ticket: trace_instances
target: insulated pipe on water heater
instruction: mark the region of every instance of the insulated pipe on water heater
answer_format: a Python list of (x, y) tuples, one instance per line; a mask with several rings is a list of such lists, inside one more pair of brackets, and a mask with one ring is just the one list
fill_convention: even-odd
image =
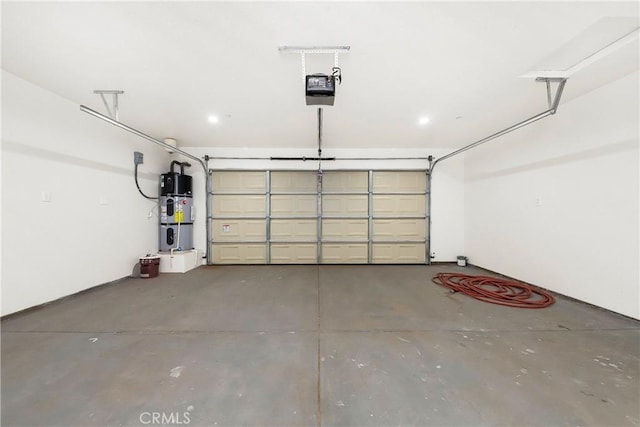
[[(205, 186), (205, 195), (210, 194), (210, 182), (207, 164), (201, 159), (191, 154), (176, 147), (154, 138), (144, 133), (100, 113), (83, 105), (80, 105), (80, 110), (102, 120), (142, 138), (154, 143), (163, 147), (171, 152), (176, 152), (195, 161), (202, 166), (204, 174)], [(207, 265), (211, 265), (211, 256), (209, 248), (210, 236), (210, 228), (208, 225), (210, 215), (210, 210), (209, 203), (206, 203), (206, 216), (205, 220), (206, 228), (206, 241), (205, 254)]]

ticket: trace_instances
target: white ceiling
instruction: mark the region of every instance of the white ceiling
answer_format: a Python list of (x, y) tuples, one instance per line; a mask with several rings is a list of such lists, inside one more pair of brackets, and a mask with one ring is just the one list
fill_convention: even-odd
[[(305, 106), (300, 55), (279, 53), (278, 45), (350, 45), (351, 52), (339, 55), (344, 79), (337, 91), (335, 106), (324, 108), (324, 147), (371, 148), (391, 147), (422, 148), (462, 146), (547, 108), (544, 84), (519, 77), (599, 20), (606, 17), (639, 17), (639, 2), (258, 2), (2, 2), (2, 68), (79, 104), (105, 112), (95, 89), (120, 89), (127, 92), (120, 99), (120, 120), (158, 138), (175, 137), (181, 146), (226, 147), (314, 147), (316, 143), (316, 107)], [(638, 38), (575, 75), (568, 81), (563, 102), (638, 69)], [(331, 72), (333, 55), (307, 56), (307, 72)], [(428, 126), (417, 126), (418, 118), (427, 114), (431, 120)], [(214, 114), (221, 118), (217, 125), (208, 124), (207, 117)]]

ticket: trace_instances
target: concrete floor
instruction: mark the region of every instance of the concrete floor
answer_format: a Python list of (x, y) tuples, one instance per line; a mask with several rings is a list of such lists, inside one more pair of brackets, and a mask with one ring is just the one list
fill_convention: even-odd
[(254, 266), (203, 267), (183, 275), (164, 274), (154, 279), (132, 279), (86, 293), (2, 321), (2, 426), (129, 426), (152, 425), (384, 426), (388, 425), (453, 426), (487, 425), (592, 426), (638, 425), (640, 417), (640, 322), (560, 297), (554, 306), (541, 310), (514, 309), (480, 302), (430, 283), (430, 278), (438, 272), (459, 271), (471, 274), (488, 274), (474, 267), (440, 266)]

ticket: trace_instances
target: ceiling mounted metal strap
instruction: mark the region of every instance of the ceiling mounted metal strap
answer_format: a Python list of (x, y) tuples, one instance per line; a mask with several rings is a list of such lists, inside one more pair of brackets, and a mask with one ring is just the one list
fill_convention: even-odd
[(314, 54), (329, 53), (344, 53), (349, 52), (351, 46), (279, 46), (278, 49), (280, 52), (287, 53), (310, 53)]
[(301, 57), (302, 73), (302, 77), (303, 83), (305, 83), (306, 69), (306, 55), (305, 53), (301, 53)]
[(548, 103), (548, 107), (551, 108), (552, 106), (552, 100), (551, 89), (551, 85), (549, 80), (546, 80), (547, 96)]
[[(109, 116), (114, 120), (119, 121), (119, 112), (118, 95), (124, 94), (125, 92), (121, 90), (94, 90), (94, 94), (99, 94), (103, 102)], [(105, 97), (105, 94), (109, 94), (112, 95), (113, 109), (111, 109)]]

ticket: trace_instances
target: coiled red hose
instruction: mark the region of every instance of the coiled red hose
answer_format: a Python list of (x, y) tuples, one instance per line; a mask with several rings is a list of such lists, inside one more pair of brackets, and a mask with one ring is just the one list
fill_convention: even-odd
[(491, 277), (481, 276), (476, 276), (453, 273), (440, 273), (431, 280), (435, 283), (446, 287), (455, 292), (460, 292), (482, 301), (505, 306), (523, 308), (543, 308), (552, 305), (555, 301), (554, 297), (548, 293), (539, 289), (534, 289), (530, 286), (519, 282)]

